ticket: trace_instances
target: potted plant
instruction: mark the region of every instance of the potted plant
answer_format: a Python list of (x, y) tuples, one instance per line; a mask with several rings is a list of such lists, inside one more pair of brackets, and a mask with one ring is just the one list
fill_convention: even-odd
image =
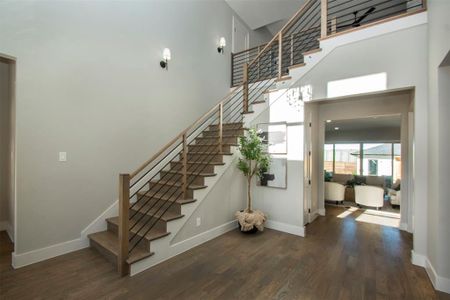
[(247, 180), (247, 206), (245, 210), (236, 212), (236, 216), (238, 220), (242, 232), (250, 232), (263, 231), (266, 218), (265, 214), (258, 210), (253, 210), (252, 205), (252, 197), (251, 190), (252, 180), (255, 175), (264, 180), (264, 174), (268, 169), (270, 162), (270, 158), (268, 154), (264, 152), (262, 138), (260, 137), (255, 129), (250, 129), (247, 135), (239, 137), (239, 150), (242, 156), (238, 162), (238, 169), (242, 171)]

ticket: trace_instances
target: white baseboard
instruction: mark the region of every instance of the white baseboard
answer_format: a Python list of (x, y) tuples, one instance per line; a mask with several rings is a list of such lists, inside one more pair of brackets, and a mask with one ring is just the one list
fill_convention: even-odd
[(87, 239), (83, 238), (80, 238), (57, 244), (31, 251), (20, 254), (12, 253), (12, 266), (15, 268), (19, 268), (48, 259), (82, 249), (88, 247), (89, 243)]
[(435, 289), (450, 294), (450, 278), (446, 278), (438, 275), (435, 270), (430, 261), (426, 257), (425, 264), (425, 268), (428, 275)]
[(399, 229), (404, 231), (408, 231), (408, 227), (407, 223), (400, 223), (399, 228)]
[(0, 221), (0, 231), (6, 231), (11, 241), (14, 242), (14, 232), (13, 227), (11, 223), (6, 221), (2, 221), (1, 223)]
[(426, 257), (424, 255), (416, 253), (414, 250), (411, 250), (411, 260), (412, 264), (417, 265), (415, 266), (425, 267), (425, 265)]
[(265, 226), (270, 229), (276, 230), (303, 237), (305, 236), (305, 230), (304, 226), (298, 226), (279, 222), (268, 220), (267, 219)]
[(318, 214), (321, 216), (325, 216), (326, 215), (326, 211), (325, 208), (319, 208), (318, 210)]
[(191, 249), (234, 229), (237, 230), (237, 220), (234, 220), (227, 223), (223, 224), (187, 239), (171, 245), (169, 249), (164, 253), (158, 252), (153, 256), (160, 256), (151, 264), (146, 264), (145, 261), (138, 262), (131, 265), (130, 276), (136, 275), (137, 274), (148, 269), (153, 266), (157, 265), (173, 257)]
[(413, 251), (415, 250), (411, 250), (412, 255), (411, 259), (413, 264), (422, 267), (424, 267), (435, 289), (450, 294), (450, 278), (446, 278), (438, 275), (435, 270), (433, 266), (429, 260), (425, 255), (418, 254)]

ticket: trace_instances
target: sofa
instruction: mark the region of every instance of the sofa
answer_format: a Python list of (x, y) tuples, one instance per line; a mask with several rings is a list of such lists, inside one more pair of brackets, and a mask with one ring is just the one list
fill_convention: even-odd
[(346, 187), (342, 184), (334, 182), (325, 182), (325, 200), (339, 202), (343, 202), (345, 199), (345, 195)]
[(362, 205), (366, 206), (379, 208), (383, 207), (384, 199), (384, 189), (377, 186), (361, 185), (359, 186), (357, 185), (354, 187), (355, 191), (355, 201), (358, 205)]

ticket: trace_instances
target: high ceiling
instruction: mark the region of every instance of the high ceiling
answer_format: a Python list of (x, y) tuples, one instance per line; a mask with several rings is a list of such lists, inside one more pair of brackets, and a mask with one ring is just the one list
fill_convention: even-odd
[(380, 116), (376, 117), (364, 118), (345, 120), (333, 120), (332, 119), (330, 123), (326, 123), (326, 131), (335, 131), (334, 127), (338, 127), (340, 131), (363, 130), (370, 130), (384, 128), (400, 128), (401, 124), (401, 119), (400, 115), (392, 115), (390, 116)]
[[(305, 1), (306, 0), (225, 0), (229, 5), (252, 30), (254, 30), (266, 26), (268, 30), (272, 32), (272, 34), (276, 33), (287, 21), (290, 17), (294, 15)], [(267, 25), (273, 24), (270, 26)]]

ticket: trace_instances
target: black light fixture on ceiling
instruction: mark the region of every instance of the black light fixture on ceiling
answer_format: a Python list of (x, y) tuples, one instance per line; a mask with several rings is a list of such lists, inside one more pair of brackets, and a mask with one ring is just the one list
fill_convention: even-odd
[(165, 48), (163, 51), (163, 59), (160, 63), (161, 68), (168, 70), (168, 62), (171, 58), (171, 52), (169, 48)]
[(224, 37), (221, 37), (219, 40), (219, 44), (217, 49), (219, 53), (224, 54), (224, 49), (226, 45), (226, 41)]

